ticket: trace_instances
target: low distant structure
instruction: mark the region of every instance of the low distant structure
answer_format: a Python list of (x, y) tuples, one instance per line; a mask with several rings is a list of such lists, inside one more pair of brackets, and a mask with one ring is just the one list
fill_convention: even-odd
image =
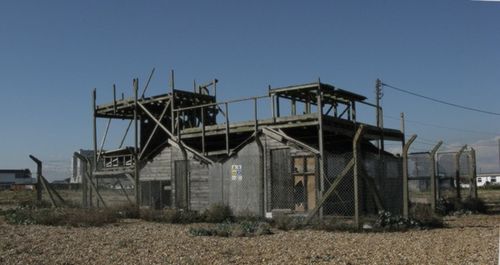
[(28, 169), (0, 169), (0, 190), (9, 189), (33, 189), (33, 184), (34, 186), (35, 181), (32, 177), (31, 171)]
[(480, 187), (491, 185), (500, 185), (500, 172), (496, 172), (498, 173), (486, 173), (478, 174), (477, 176), (476, 183), (477, 181), (477, 186)]

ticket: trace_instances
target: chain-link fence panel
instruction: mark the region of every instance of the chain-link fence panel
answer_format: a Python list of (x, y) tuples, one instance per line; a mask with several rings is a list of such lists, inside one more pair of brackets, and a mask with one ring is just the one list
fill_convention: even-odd
[(324, 190), (327, 191), (334, 185), (333, 191), (329, 195), (324, 204), (323, 211), (323, 215), (344, 216), (354, 216), (354, 209), (355, 205), (353, 175), (354, 171), (352, 166), (348, 167), (353, 157), (352, 151), (347, 153), (339, 154), (330, 154), (326, 156)]
[[(457, 189), (459, 190), (461, 198), (467, 198), (470, 194), (470, 179), (471, 173), (470, 152), (464, 150), (461, 154), (458, 160), (459, 165), (457, 171), (457, 156), (458, 152), (437, 153), (437, 173), (439, 180), (439, 196), (442, 198), (457, 198)], [(459, 176), (457, 184), (457, 172)]]
[[(108, 207), (122, 206), (133, 204), (135, 203), (135, 192), (134, 185), (130, 179), (124, 177), (118, 178), (119, 177), (114, 178), (108, 177), (106, 178), (96, 178), (96, 183), (97, 189), (104, 202)], [(93, 190), (93, 200), (96, 201), (98, 206), (101, 206), (97, 194)]]
[(45, 201), (52, 202), (53, 199), (57, 206), (61, 206), (65, 205), (68, 206), (83, 207), (83, 192), (82, 188), (83, 188), (81, 183), (46, 183), (47, 187), (43, 186), (42, 189), (42, 200)]
[[(365, 185), (363, 189), (362, 197), (364, 204), (364, 215), (372, 215), (377, 213), (381, 208), (394, 214), (401, 214), (402, 212), (403, 201), (402, 190), (402, 159), (388, 154), (382, 154), (380, 155), (372, 153), (364, 153), (362, 163), (365, 170), (361, 171), (365, 174), (366, 178), (364, 182)], [(376, 200), (380, 200), (380, 205), (376, 205)]]
[(409, 199), (411, 203), (417, 203), (430, 204), (432, 199), (431, 188), (432, 162), (430, 153), (424, 152), (426, 153), (413, 153), (408, 155), (408, 183)]
[(438, 153), (436, 161), (437, 161), (437, 170), (438, 184), (439, 197), (446, 199), (451, 198), (455, 198), (456, 196), (455, 176), (456, 172), (455, 168), (455, 160), (456, 152), (449, 152), (445, 153)]

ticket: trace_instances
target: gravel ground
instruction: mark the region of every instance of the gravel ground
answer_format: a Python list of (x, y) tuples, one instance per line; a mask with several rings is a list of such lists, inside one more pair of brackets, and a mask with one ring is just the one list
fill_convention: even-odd
[(97, 228), (80, 228), (35, 226), (16, 226), (0, 223), (0, 264), (7, 264), (497, 264), (500, 216), (468, 216), (447, 219), (448, 228), (425, 231), (382, 233), (362, 233), (328, 232), (306, 230), (286, 232), (275, 230), (273, 235), (244, 238), (197, 237), (189, 235), (188, 231), (193, 225), (178, 225), (151, 223), (137, 220), (125, 220), (118, 224)]

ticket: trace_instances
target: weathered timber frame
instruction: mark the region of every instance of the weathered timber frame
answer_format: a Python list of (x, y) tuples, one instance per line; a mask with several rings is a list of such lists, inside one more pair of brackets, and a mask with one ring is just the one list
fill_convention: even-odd
[[(325, 173), (325, 153), (332, 136), (339, 135), (356, 139), (358, 148), (361, 141), (402, 141), (404, 134), (399, 130), (361, 123), (357, 120), (357, 105), (361, 104), (379, 110), (379, 106), (366, 102), (366, 97), (321, 82), (320, 78), (314, 83), (276, 88), (269, 86), (267, 95), (217, 102), (216, 95), (217, 78), (203, 86), (195, 87), (193, 92), (176, 89), (172, 70), (168, 93), (149, 97), (144, 95), (154, 72), (154, 68), (140, 97), (138, 79), (133, 80), (133, 98), (116, 99), (116, 86), (113, 86), (113, 102), (108, 104), (96, 105), (96, 91), (93, 92), (93, 125), (94, 151), (92, 178), (109, 177), (118, 178), (132, 176), (135, 184), (135, 203), (140, 206), (140, 168), (163, 148), (169, 146), (179, 149), (186, 161), (190, 157), (204, 164), (211, 165), (225, 161), (236, 154), (242, 147), (255, 140), (259, 148), (260, 164), (264, 164), (264, 151), (259, 136), (264, 135), (282, 143), (315, 155), (318, 162), (318, 186), (317, 209), (312, 210), (315, 214), (323, 215), (322, 202), (329, 196), (325, 189)], [(112, 119), (130, 120), (126, 129), (118, 150), (104, 151), (107, 133)], [(230, 112), (230, 106), (249, 101), (253, 106), (253, 118), (249, 121), (233, 121), (238, 118)], [(97, 143), (97, 126), (96, 121), (99, 117), (108, 120), (100, 146)], [(132, 123), (134, 124), (133, 135), (133, 147), (123, 147)], [(359, 180), (371, 187), (363, 169), (358, 168)], [(371, 191), (378, 208), (383, 208), (378, 191)], [(115, 161), (126, 161), (116, 166), (108, 167), (103, 158)], [(270, 109), (271, 117), (258, 117), (264, 108)], [(287, 109), (283, 107), (283, 101), (290, 101), (290, 115), (285, 115)], [(302, 130), (314, 131), (318, 134), (312, 137)], [(304, 107), (304, 114), (297, 113), (301, 103)], [(260, 172), (264, 180), (266, 174), (262, 165)], [(359, 204), (356, 219), (359, 224)], [(263, 192), (263, 201), (269, 200)], [(268, 106), (261, 104), (265, 101), (270, 102)], [(335, 183), (327, 183), (333, 187)], [(361, 133), (358, 128), (363, 128)]]

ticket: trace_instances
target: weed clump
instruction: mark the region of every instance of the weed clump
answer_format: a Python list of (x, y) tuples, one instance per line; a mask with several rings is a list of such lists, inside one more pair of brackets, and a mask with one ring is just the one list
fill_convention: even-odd
[(229, 222), (225, 222), (216, 224), (209, 227), (202, 227), (190, 228), (189, 233), (194, 236), (208, 236), (231, 237), (249, 237), (261, 235), (267, 235), (272, 234), (269, 224), (264, 222), (244, 221), (240, 222), (233, 223)]
[(71, 208), (39, 208), (19, 207), (14, 209), (8, 210), (5, 213), (5, 219), (9, 224), (27, 225), (31, 224), (55, 226), (89, 227), (92, 226), (101, 226), (107, 224), (116, 222), (118, 219), (115, 212), (107, 209), (93, 209)]
[(437, 212), (442, 215), (457, 215), (477, 213), (486, 213), (486, 207), (484, 201), (478, 198), (467, 198), (462, 201), (462, 200), (455, 198), (440, 198), (437, 203), (436, 208)]
[(204, 221), (210, 223), (219, 223), (229, 221), (233, 221), (234, 219), (233, 213), (230, 207), (226, 205), (222, 204), (213, 204), (203, 213)]

